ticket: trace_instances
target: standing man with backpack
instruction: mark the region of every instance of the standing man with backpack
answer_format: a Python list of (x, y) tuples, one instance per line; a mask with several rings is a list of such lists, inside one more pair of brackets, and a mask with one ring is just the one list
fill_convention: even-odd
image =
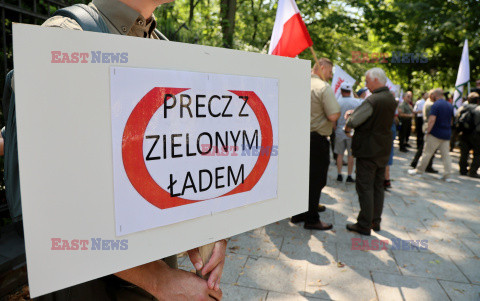
[[(177, 269), (176, 255), (162, 260), (155, 261), (136, 267), (71, 287), (37, 298), (37, 300), (164, 300), (221, 300), (222, 294), (219, 286), (225, 260), (226, 240), (215, 242), (213, 254), (208, 262), (202, 262), (198, 249), (188, 251), (192, 264), (204, 275), (209, 274), (207, 281), (192, 273)], [(57, 11), (52, 18), (48, 19), (42, 26), (125, 35), (136, 37), (155, 39), (166, 39), (156, 28), (156, 22), (153, 13), (157, 6), (174, 0), (94, 0), (88, 5), (76, 5)], [(17, 147), (16, 140), (15, 103), (13, 79), (12, 71), (7, 77), (5, 88), (4, 99), (8, 102), (3, 104), (4, 112), (7, 117), (5, 146), (6, 152), (6, 166), (10, 169), (5, 171), (6, 178), (18, 180), (9, 181), (6, 186), (7, 193), (19, 188)], [(19, 192), (8, 202), (20, 206), (20, 196)]]
[[(460, 132), (459, 143), (461, 154), (459, 164), (461, 175), (467, 175), (474, 178), (480, 178), (477, 172), (480, 165), (480, 105), (479, 107), (480, 99), (480, 94), (473, 92), (468, 95), (468, 104), (466, 104), (459, 109), (456, 116), (456, 120), (457, 130)], [(468, 159), (471, 150), (473, 150), (473, 159), (469, 169), (468, 167)]]

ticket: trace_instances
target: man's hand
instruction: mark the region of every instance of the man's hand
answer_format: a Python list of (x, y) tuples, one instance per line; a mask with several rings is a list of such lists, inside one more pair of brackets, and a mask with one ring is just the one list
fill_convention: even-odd
[(187, 252), (191, 261), (197, 270), (201, 270), (201, 275), (206, 275), (210, 273), (208, 280), (208, 288), (213, 290), (218, 291), (225, 261), (225, 256), (227, 243), (226, 240), (216, 241), (213, 251), (212, 255), (210, 259), (206, 265), (202, 262), (200, 254), (198, 248), (193, 249)]
[(165, 280), (158, 284), (157, 292), (154, 296), (159, 300), (164, 300), (168, 301), (173, 300), (183, 300), (187, 301), (194, 300), (202, 301), (206, 300), (211, 301), (216, 300), (218, 301), (222, 299), (222, 293), (221, 289), (215, 290), (209, 288), (206, 281), (193, 273), (177, 269), (173, 269), (169, 268), (169, 272), (166, 275)]
[(345, 112), (344, 119), (347, 120), (348, 120), (348, 119), (350, 116), (354, 111), (355, 110), (349, 110)]
[(352, 129), (347, 126), (346, 127), (345, 125), (344, 130), (345, 133), (348, 138), (352, 138)]
[(159, 300), (183, 300), (187, 301), (192, 300), (206, 301), (221, 300), (222, 296), (221, 290), (216, 291), (208, 288), (207, 281), (192, 273), (181, 270), (171, 268), (164, 262), (159, 260), (116, 273), (117, 277), (136, 285), (145, 290)]

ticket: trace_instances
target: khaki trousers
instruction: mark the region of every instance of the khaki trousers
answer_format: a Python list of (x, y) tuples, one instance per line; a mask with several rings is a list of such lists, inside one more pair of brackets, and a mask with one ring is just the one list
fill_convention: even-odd
[(430, 134), (426, 136), (423, 154), (420, 159), (420, 163), (417, 167), (417, 173), (424, 173), (431, 158), (437, 149), (441, 150), (440, 151), (444, 168), (444, 178), (447, 178), (451, 173), (451, 168), (450, 145), (450, 141), (446, 140), (438, 139)]

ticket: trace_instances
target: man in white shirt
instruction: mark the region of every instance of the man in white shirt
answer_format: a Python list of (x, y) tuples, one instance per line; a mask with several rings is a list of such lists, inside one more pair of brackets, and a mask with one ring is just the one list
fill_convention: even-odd
[(346, 112), (350, 110), (353, 110), (361, 104), (357, 99), (351, 97), (352, 87), (348, 84), (344, 82), (340, 87), (341, 92), (341, 96), (338, 100), (341, 109), (341, 113), (339, 118), (337, 121), (335, 131), (335, 144), (334, 151), (337, 155), (337, 166), (338, 174), (337, 181), (341, 182), (343, 181), (342, 170), (344, 153), (347, 151), (348, 159), (347, 169), (348, 175), (346, 181), (348, 183), (353, 183), (356, 181), (351, 177), (353, 169), (354, 161), (351, 149), (352, 138), (347, 136), (345, 133), (344, 128), (346, 121), (344, 117)]
[(416, 101), (414, 108), (414, 113), (416, 114), (415, 121), (415, 128), (417, 139), (417, 150), (421, 149), (423, 146), (424, 138), (423, 123), (423, 108), (427, 99), (430, 93), (424, 92), (423, 91), (422, 98)]

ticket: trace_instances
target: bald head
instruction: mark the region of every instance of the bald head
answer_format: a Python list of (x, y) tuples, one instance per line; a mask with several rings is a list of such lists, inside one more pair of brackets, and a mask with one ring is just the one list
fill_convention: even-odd
[(322, 58), (318, 60), (318, 61), (314, 66), (312, 70), (312, 74), (315, 74), (325, 81), (329, 81), (332, 77), (333, 76), (332, 72), (333, 64), (328, 58)]
[(404, 100), (410, 103), (412, 102), (413, 98), (413, 93), (411, 91), (407, 91), (404, 96)]
[(320, 58), (315, 64), (313, 68), (313, 71), (317, 71), (319, 70), (321, 66), (328, 66), (333, 67), (333, 63), (327, 58)]
[(474, 92), (473, 92), (468, 95), (468, 102), (471, 104), (479, 104), (480, 102), (480, 95), (478, 93)]
[(441, 88), (438, 88), (434, 89), (432, 93), (434, 98), (436, 99), (434, 100), (444, 99), (444, 93), (442, 89)]

